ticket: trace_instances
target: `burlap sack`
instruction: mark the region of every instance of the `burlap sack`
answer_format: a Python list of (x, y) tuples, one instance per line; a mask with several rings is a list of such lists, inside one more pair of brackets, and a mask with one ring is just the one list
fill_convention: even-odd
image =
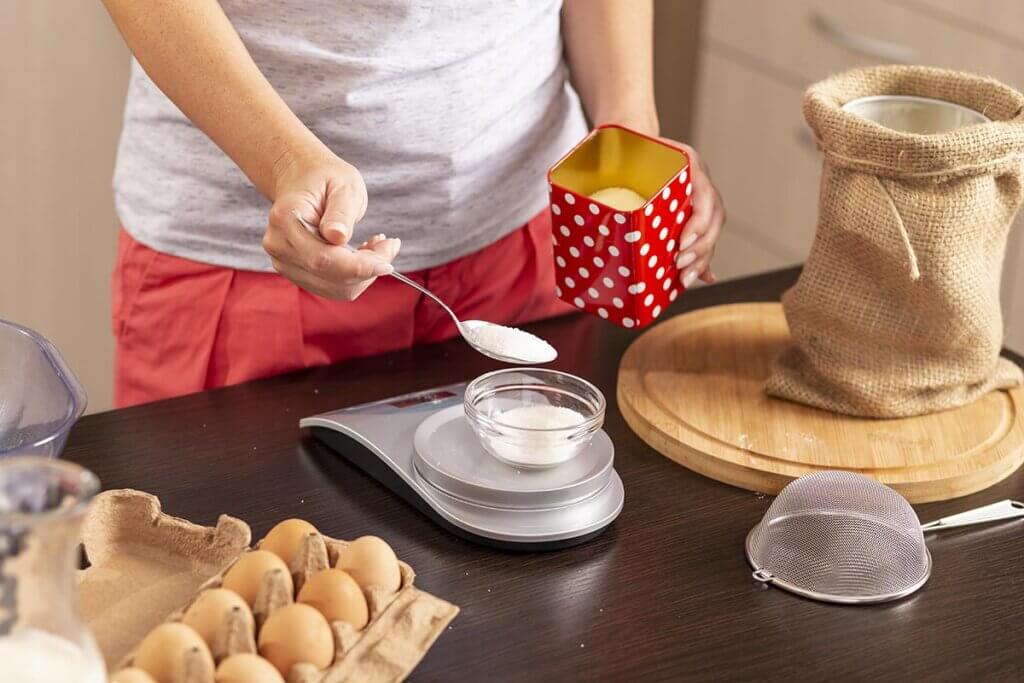
[[(1021, 202), (1024, 165), (1024, 95), (994, 80), (953, 71), (911, 66), (883, 66), (848, 71), (811, 86), (804, 96), (804, 114), (825, 155), (816, 237), (798, 283), (783, 296), (784, 310), (795, 342), (779, 356), (765, 388), (769, 394), (845, 414), (882, 418), (918, 415), (967, 404), (986, 392), (1021, 384), (1021, 370), (999, 355), (1003, 334), (999, 289), (1008, 230)], [(915, 95), (954, 102), (986, 114), (993, 122), (933, 135), (898, 133), (841, 109), (842, 104), (862, 96)]]

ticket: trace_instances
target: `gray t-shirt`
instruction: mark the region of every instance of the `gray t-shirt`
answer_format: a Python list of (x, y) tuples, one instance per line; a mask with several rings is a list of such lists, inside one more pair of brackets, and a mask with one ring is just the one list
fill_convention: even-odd
[[(569, 84), (560, 35), (560, 0), (221, 0), (221, 4), (261, 70), (302, 121), (338, 155), (361, 170), (368, 189), (369, 209), (354, 233), (357, 241), (379, 231), (403, 241), (396, 268), (409, 271), (443, 263), (488, 245), (522, 225), (546, 205), (545, 170), (587, 132), (578, 97)], [(241, 171), (159, 91), (137, 63), (133, 63), (114, 180), (116, 207), (124, 228), (137, 240), (154, 249), (193, 260), (247, 270), (271, 270), (270, 262), (261, 245), (269, 204)]]

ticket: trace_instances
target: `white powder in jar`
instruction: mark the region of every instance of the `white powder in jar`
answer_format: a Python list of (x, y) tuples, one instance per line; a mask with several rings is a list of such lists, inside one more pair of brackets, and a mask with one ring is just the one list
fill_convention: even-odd
[(519, 329), (480, 321), (466, 321), (468, 335), (474, 344), (496, 355), (529, 363), (545, 363), (555, 360), (557, 353), (553, 347), (541, 338)]
[[(525, 467), (549, 467), (571, 459), (579, 452), (582, 444), (569, 440), (566, 432), (518, 431), (507, 440), (491, 438), (490, 445), (500, 458)], [(585, 420), (584, 415), (567, 407), (548, 405), (528, 405), (510, 409), (494, 417), (502, 425), (527, 430), (563, 430), (581, 426)]]

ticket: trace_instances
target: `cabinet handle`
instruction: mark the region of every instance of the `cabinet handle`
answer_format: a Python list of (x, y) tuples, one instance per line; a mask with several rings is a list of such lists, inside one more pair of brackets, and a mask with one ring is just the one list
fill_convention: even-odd
[(915, 61), (916, 52), (911, 46), (891, 42), (865, 35), (848, 31), (820, 12), (815, 11), (810, 13), (809, 21), (813, 29), (828, 40), (853, 52), (875, 59), (891, 62), (905, 63)]

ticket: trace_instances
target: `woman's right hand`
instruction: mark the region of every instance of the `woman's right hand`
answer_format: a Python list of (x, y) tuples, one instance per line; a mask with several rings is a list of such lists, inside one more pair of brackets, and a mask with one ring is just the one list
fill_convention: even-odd
[[(282, 159), (274, 188), (274, 199), (262, 243), (276, 271), (309, 292), (335, 300), (354, 300), (379, 276), (393, 272), (392, 262), (400, 248), (400, 240), (377, 235), (364, 242), (355, 253), (345, 247), (352, 237), (354, 225), (364, 216), (367, 204), (367, 192), (361, 175), (355, 167), (323, 149), (311, 155)], [(321, 231), (322, 240), (309, 233), (295, 217), (296, 212)]]

